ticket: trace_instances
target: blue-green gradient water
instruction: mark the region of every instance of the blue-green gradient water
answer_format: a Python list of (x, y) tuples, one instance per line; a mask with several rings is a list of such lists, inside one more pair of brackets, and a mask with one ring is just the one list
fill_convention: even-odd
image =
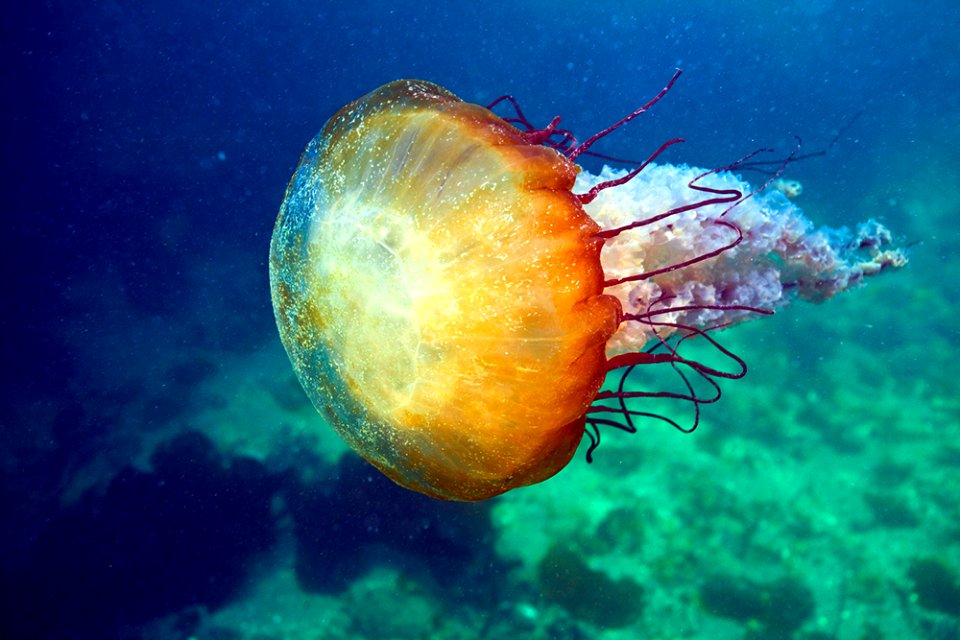
[[(960, 9), (953, 2), (557, 2), (421, 3), (292, 1), (219, 3), (91, 1), (6, 4), (2, 11), (3, 97), (3, 404), (0, 413), (0, 635), (11, 638), (438, 639), (946, 639), (960, 636), (960, 389), (958, 381), (960, 269)], [(785, 157), (799, 135), (809, 157), (786, 168), (805, 190), (794, 202), (818, 224), (842, 226), (877, 217), (909, 248), (910, 265), (821, 305), (802, 304), (715, 335), (751, 369), (744, 380), (724, 383), (721, 403), (707, 407), (697, 432), (686, 436), (659, 422), (641, 423), (637, 435), (606, 432), (592, 465), (582, 455), (552, 480), (475, 506), (437, 502), (397, 488), (346, 450), (314, 411), (292, 374), (274, 328), (267, 278), (268, 242), (279, 204), (302, 149), (337, 108), (391, 79), (423, 77), (481, 105), (512, 93), (532, 121), (545, 124), (556, 114), (582, 138), (611, 124), (658, 92), (678, 67), (683, 78), (656, 107), (603, 142), (603, 153), (644, 158), (668, 138), (684, 137), (663, 160), (717, 168), (763, 146)]]

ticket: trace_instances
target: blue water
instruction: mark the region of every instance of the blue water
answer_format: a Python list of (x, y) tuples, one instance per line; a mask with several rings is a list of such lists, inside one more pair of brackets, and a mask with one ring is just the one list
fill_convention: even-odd
[[(277, 1), (216, 4), (173, 2), (7, 3), (1, 25), (6, 85), (3, 124), (3, 397), (0, 454), (0, 569), (3, 637), (100, 638), (669, 638), (956, 638), (960, 627), (960, 386), (957, 382), (960, 179), (960, 10), (954, 2), (618, 2), (422, 3)], [(911, 251), (911, 265), (824, 306), (805, 306), (730, 332), (729, 342), (752, 368), (695, 435), (685, 436), (656, 425), (637, 436), (607, 434), (592, 466), (579, 457), (556, 480), (480, 505), (450, 505), (403, 492), (343, 452), (296, 385), (276, 336), (265, 263), (275, 215), (302, 149), (336, 109), (385, 82), (404, 77), (427, 78), (480, 105), (512, 93), (533, 121), (545, 124), (556, 114), (582, 138), (612, 123), (658, 92), (678, 67), (682, 79), (654, 109), (601, 143), (608, 154), (643, 158), (667, 138), (685, 137), (664, 159), (717, 168), (763, 146), (783, 158), (801, 138), (807, 159), (790, 165), (786, 176), (804, 183), (800, 205), (816, 222), (838, 226), (879, 217)]]

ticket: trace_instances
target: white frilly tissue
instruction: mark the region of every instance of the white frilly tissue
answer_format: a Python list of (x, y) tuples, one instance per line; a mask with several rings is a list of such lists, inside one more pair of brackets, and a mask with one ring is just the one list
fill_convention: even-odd
[[(630, 229), (606, 240), (601, 256), (609, 293), (618, 297), (625, 313), (637, 315), (647, 321), (625, 322), (608, 344), (608, 357), (636, 350), (685, 328), (701, 330), (733, 324), (759, 315), (750, 309), (773, 311), (797, 297), (816, 302), (826, 300), (887, 267), (902, 267), (907, 260), (902, 250), (893, 247), (890, 231), (872, 219), (852, 229), (816, 228), (781, 190), (767, 189), (735, 203), (705, 205)], [(718, 190), (735, 189), (747, 197), (755, 188), (731, 172), (714, 173), (685, 165), (651, 164), (629, 182), (603, 191), (584, 209), (603, 229), (615, 229), (712, 196), (687, 186), (700, 175), (697, 185)], [(626, 171), (604, 167), (598, 176), (581, 171), (573, 191), (582, 193), (599, 183), (624, 176)], [(742, 241), (710, 258), (695, 260), (729, 246), (738, 237), (732, 225), (741, 231)], [(644, 278), (616, 284), (611, 282), (644, 273)], [(677, 269), (665, 270), (688, 261), (695, 261)]]

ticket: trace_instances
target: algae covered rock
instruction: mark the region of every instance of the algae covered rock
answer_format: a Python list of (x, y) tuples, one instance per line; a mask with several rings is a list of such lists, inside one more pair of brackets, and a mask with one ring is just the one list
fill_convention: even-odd
[(756, 624), (763, 628), (765, 637), (789, 637), (814, 615), (815, 607), (813, 593), (805, 584), (796, 578), (786, 577), (766, 582), (756, 581), (728, 574), (717, 574), (705, 580), (698, 591), (702, 608), (712, 615), (739, 621), (745, 624)]
[(960, 615), (960, 575), (943, 561), (933, 558), (920, 558), (914, 560), (909, 567), (907, 575), (913, 584), (914, 592), (921, 607), (930, 610), (956, 616)]
[(562, 607), (577, 618), (601, 627), (612, 628), (626, 627), (636, 621), (642, 615), (644, 602), (644, 588), (638, 583), (628, 578), (614, 579), (603, 572), (590, 568), (578, 553), (564, 546), (554, 545), (541, 562), (538, 571), (538, 580), (545, 599)]

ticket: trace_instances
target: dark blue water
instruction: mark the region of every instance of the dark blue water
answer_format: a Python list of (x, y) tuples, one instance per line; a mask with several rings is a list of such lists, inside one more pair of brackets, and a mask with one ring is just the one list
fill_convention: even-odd
[[(960, 386), (956, 382), (960, 155), (960, 9), (951, 2), (658, 2), (524, 3), (244, 2), (221, 6), (175, 2), (15, 3), (3, 9), (3, 364), (0, 573), (5, 637), (282, 638), (521, 638), (644, 637), (957, 638), (960, 595)], [(512, 93), (533, 121), (545, 124), (556, 114), (583, 138), (620, 118), (658, 92), (678, 67), (684, 76), (655, 108), (602, 143), (605, 154), (642, 158), (670, 137), (687, 139), (664, 159), (716, 168), (763, 146), (782, 159), (801, 138), (806, 159), (787, 168), (806, 188), (798, 204), (816, 221), (838, 226), (877, 216), (911, 247), (911, 266), (824, 307), (796, 308), (728, 338), (754, 369), (702, 433), (687, 437), (654, 426), (651, 436), (624, 437), (591, 468), (581, 460), (552, 482), (475, 507), (431, 502), (396, 488), (342, 452), (296, 385), (278, 342), (270, 304), (266, 260), (272, 225), (300, 152), (334, 110), (387, 81), (407, 77), (429, 79), (478, 104)]]

